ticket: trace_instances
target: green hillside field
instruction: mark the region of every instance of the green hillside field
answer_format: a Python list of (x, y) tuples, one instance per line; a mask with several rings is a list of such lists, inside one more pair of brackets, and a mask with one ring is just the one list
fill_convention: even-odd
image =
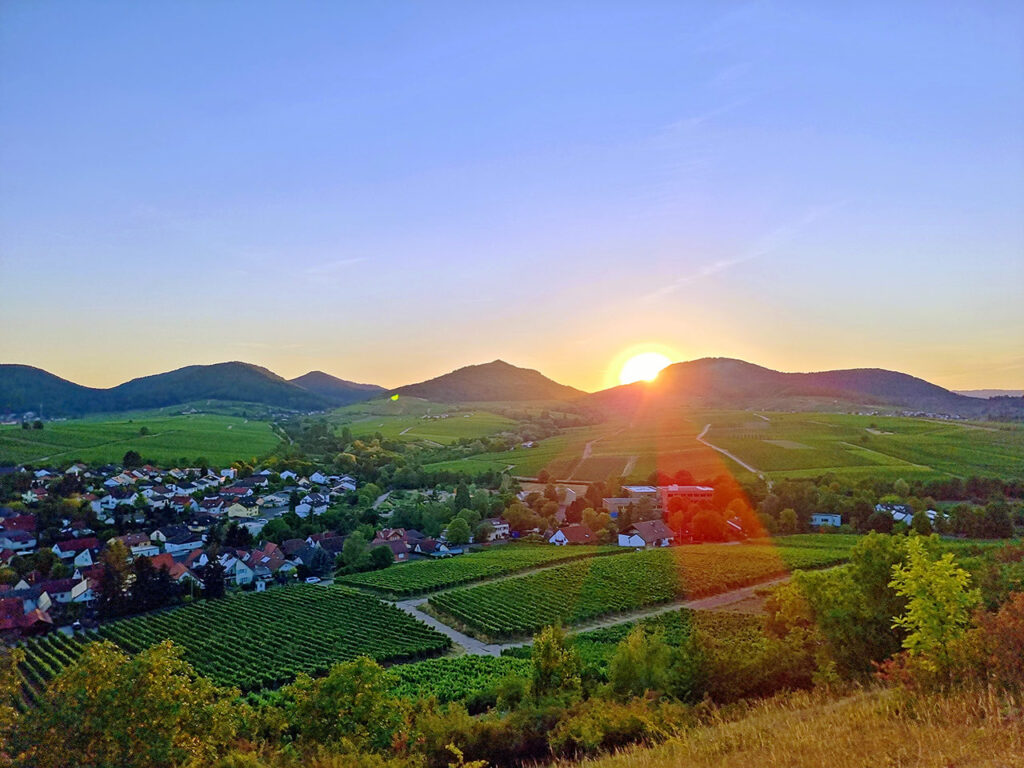
[[(175, 463), (184, 458), (190, 463), (201, 457), (213, 465), (225, 464), (266, 454), (278, 444), (279, 439), (268, 422), (251, 420), (238, 416), (205, 414), (169, 415), (162, 410), (46, 423), (42, 430), (25, 430), (18, 426), (0, 426), (0, 465), (28, 463), (58, 465), (78, 460), (93, 464), (120, 462), (127, 450), (136, 450), (144, 459), (163, 464)], [(144, 426), (150, 434), (139, 434)]]

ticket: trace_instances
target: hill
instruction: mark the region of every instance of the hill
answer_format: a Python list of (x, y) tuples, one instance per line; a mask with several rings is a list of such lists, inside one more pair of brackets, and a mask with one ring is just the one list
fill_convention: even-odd
[(486, 364), (468, 366), (426, 381), (397, 388), (392, 393), (424, 398), (433, 401), (453, 403), (493, 401), (568, 400), (584, 396), (584, 392), (551, 380), (535, 370), (516, 367), (500, 359)]
[(1020, 397), (1024, 396), (1024, 390), (988, 389), (979, 389), (977, 390), (957, 390), (956, 393), (962, 395), (975, 398), (988, 399), (998, 397)]
[[(980, 418), (992, 413), (992, 406), (985, 401), (955, 393), (908, 374), (880, 369), (855, 369), (805, 373), (785, 373), (738, 360), (725, 358), (705, 358), (698, 360), (674, 364), (664, 369), (653, 383), (638, 383), (611, 388), (591, 395), (589, 401), (593, 404), (620, 409), (632, 409), (642, 405), (677, 404), (714, 408), (765, 408), (803, 410), (820, 408), (824, 399), (848, 405), (893, 407), (916, 412), (954, 415)], [(1024, 399), (1003, 398), (998, 406), (1002, 412), (1018, 410), (1024, 416)], [(816, 408), (808, 408), (812, 401)]]
[(319, 396), (334, 405), (341, 406), (363, 401), (385, 392), (385, 388), (375, 385), (352, 382), (335, 377), (321, 371), (312, 371), (304, 375), (290, 380), (290, 382)]
[(88, 388), (60, 378), (40, 369), (19, 365), (0, 365), (0, 411), (18, 413), (38, 410), (41, 406), (45, 416), (65, 416), (157, 408), (210, 399), (252, 402), (289, 410), (312, 410), (328, 407), (331, 403), (321, 396), (290, 382), (262, 367), (240, 362), (228, 362), (203, 366), (190, 366), (168, 372), (135, 379), (109, 389)]

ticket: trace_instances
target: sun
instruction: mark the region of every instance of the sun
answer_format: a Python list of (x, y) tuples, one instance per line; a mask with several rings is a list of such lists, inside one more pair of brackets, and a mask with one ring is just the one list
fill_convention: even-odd
[(660, 353), (649, 352), (636, 355), (630, 358), (623, 366), (619, 375), (619, 384), (628, 384), (640, 381), (653, 381), (658, 375), (662, 369), (671, 364), (671, 359)]

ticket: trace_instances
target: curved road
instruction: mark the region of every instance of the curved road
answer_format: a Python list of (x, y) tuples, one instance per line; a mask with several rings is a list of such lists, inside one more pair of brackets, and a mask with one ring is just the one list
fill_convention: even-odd
[(772, 486), (772, 481), (766, 478), (764, 474), (759, 470), (741, 459), (732, 453), (707, 441), (704, 437), (711, 427), (709, 422), (696, 438), (697, 441), (717, 452), (721, 453), (760, 478), (764, 481), (770, 491)]

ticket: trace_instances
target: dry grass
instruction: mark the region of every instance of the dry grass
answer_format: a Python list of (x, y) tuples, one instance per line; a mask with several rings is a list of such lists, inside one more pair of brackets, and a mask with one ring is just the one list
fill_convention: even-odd
[(724, 720), (695, 728), (657, 747), (634, 749), (578, 764), (578, 768), (845, 768), (1002, 768), (1024, 766), (1024, 719), (1020, 707), (981, 693), (911, 699), (894, 691), (872, 691), (838, 699), (802, 695), (780, 698), (755, 705), (740, 719)]

